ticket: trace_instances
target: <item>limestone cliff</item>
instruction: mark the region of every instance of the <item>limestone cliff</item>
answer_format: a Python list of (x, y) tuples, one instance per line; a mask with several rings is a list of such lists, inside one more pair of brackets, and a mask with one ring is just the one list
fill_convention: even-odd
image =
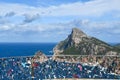
[(71, 34), (63, 41), (62, 41), (55, 46), (53, 50), (54, 51), (54, 55), (61, 55), (59, 54), (68, 55), (105, 55), (112, 54), (116, 55), (120, 53), (120, 50), (116, 49), (112, 46), (111, 46), (108, 44), (96, 38), (92, 37), (89, 36), (79, 29), (77, 28), (73, 28)]

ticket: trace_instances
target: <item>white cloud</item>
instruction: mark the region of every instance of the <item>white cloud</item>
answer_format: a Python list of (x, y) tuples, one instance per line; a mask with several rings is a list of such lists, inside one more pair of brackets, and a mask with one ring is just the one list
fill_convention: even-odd
[(106, 34), (110, 33), (108, 34), (119, 34), (120, 32), (120, 26), (119, 28), (120, 23), (119, 21), (109, 22), (110, 21), (106, 22), (95, 22), (87, 20), (73, 20), (73, 21), (61, 23), (54, 23), (44, 24), (38, 23), (34, 24), (36, 23), (22, 24), (11, 24), (13, 23), (9, 24), (11, 23), (7, 24), (2, 24), (0, 28), (1, 32), (3, 29), (3, 31), (10, 30), (13, 32), (17, 32), (21, 34), (25, 32), (29, 32), (33, 33), (32, 32), (36, 33), (36, 32), (40, 33), (44, 33), (45, 34), (49, 32), (58, 34), (59, 35), (64, 33), (67, 34), (70, 32), (73, 27), (78, 27), (86, 32), (92, 34), (90, 33), (95, 33), (97, 34), (102, 32), (102, 33)]
[(10, 13), (6, 13), (4, 17), (11, 17), (15, 15), (15, 13), (13, 12), (8, 12)]
[(24, 15), (25, 19), (23, 23), (29, 23), (34, 21), (35, 20), (36, 20), (40, 18), (40, 15), (38, 14), (33, 15), (25, 14)]
[(119, 37), (120, 31), (120, 26), (119, 28), (120, 22), (104, 22), (104, 24), (100, 22), (94, 22), (87, 20), (73, 20), (73, 21), (62, 23), (46, 24), (38, 24), (40, 23), (36, 24), (23, 24), (25, 25), (18, 24), (20, 25), (16, 24), (17, 25), (12, 24), (8, 23), (10, 24), (4, 24), (0, 26), (0, 34), (1, 32), (0, 36), (2, 36), (4, 33), (4, 37), (10, 36), (19, 38), (20, 39), (24, 38), (28, 39), (27, 38), (31, 39), (35, 38), (42, 39), (42, 38), (46, 40), (47, 39), (52, 40), (54, 37), (54, 41), (59, 41), (65, 39), (68, 35), (69, 34), (70, 34), (72, 28), (77, 26), (77, 27), (81, 29), (86, 33), (91, 36), (94, 36), (99, 38), (99, 35), (101, 38), (101, 36), (103, 37), (108, 35), (112, 35), (110, 37), (114, 35), (117, 35), (114, 37)]
[(0, 25), (0, 31), (14, 30), (12, 29), (16, 26), (13, 24), (8, 23)]
[(120, 10), (119, 6), (120, 8), (119, 2), (120, 4), (120, 0), (95, 0), (91, 1), (84, 3), (79, 2), (67, 4), (63, 4), (58, 6), (42, 7), (33, 7), (26, 5), (20, 4), (0, 3), (0, 10), (1, 10), (0, 14), (2, 15), (9, 12), (13, 12), (17, 13), (17, 15), (27, 14), (31, 15), (35, 14), (39, 14), (38, 13), (43, 16), (65, 16), (72, 15), (77, 16), (75, 15), (88, 16), (100, 16), (106, 13), (107, 12), (116, 11), (120, 11)]
[[(59, 17), (63, 16), (64, 17), (68, 16), (89, 17), (98, 17), (100, 18), (107, 13), (111, 13), (116, 17), (118, 17), (120, 13), (120, 4), (119, 6), (120, 0), (94, 0), (84, 3), (78, 2), (74, 3), (64, 4), (56, 6), (42, 7), (33, 7), (26, 5), (21, 4), (5, 3), (0, 3), (0, 32), (1, 30), (0, 35), (3, 35), (5, 31), (6, 37), (8, 33), (10, 33), (9, 35), (13, 34), (17, 35), (21, 35), (24, 36), (23, 34), (27, 33), (27, 34), (32, 36), (33, 34), (37, 36), (42, 36), (46, 37), (51, 36), (57, 37), (61, 35), (63, 35), (60, 37), (65, 37), (65, 35), (68, 35), (73, 27), (78, 27), (83, 30), (89, 34), (95, 35), (96, 34), (102, 34), (102, 35), (107, 34), (109, 34), (107, 33), (116, 35), (120, 34), (120, 26), (119, 28), (120, 22), (116, 20), (117, 21), (111, 22), (113, 21), (101, 22), (95, 22), (88, 19), (82, 20), (75, 20), (62, 23), (49, 23), (43, 24), (39, 22), (31, 23), (35, 20), (40, 16), (41, 17), (49, 17), (49, 16), (53, 18), (55, 17)], [(21, 22), (28, 22), (28, 24), (24, 24)], [(2, 18), (5, 16), (10, 16), (6, 18)], [(19, 20), (15, 18), (20, 18), (20, 20)], [(116, 13), (116, 11), (118, 16), (115, 15)], [(11, 19), (13, 21), (8, 21)], [(109, 16), (107, 17), (111, 17), (113, 16)], [(14, 22), (17, 21), (17, 23)], [(9, 32), (6, 31), (10, 30), (9, 31)], [(24, 16), (25, 15), (27, 16)], [(11, 18), (12, 17), (14, 18)]]
[(0, 30), (8, 30), (12, 27), (10, 27), (6, 25), (5, 25), (1, 27), (0, 26)]

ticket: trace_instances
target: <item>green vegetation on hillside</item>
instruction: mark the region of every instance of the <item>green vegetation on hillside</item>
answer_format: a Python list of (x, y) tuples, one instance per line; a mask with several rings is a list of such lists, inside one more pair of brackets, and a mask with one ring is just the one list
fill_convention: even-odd
[(84, 32), (74, 29), (76, 30), (71, 31), (73, 32), (68, 36), (68, 38), (63, 41), (62, 41), (57, 45), (57, 49), (60, 50), (64, 51), (60, 54), (69, 55), (91, 55), (89, 54), (98, 55), (106, 55), (106, 53), (110, 53), (111, 51), (114, 52), (120, 53), (120, 45), (116, 46), (115, 47), (108, 44), (96, 38), (87, 36), (84, 34), (82, 33)]

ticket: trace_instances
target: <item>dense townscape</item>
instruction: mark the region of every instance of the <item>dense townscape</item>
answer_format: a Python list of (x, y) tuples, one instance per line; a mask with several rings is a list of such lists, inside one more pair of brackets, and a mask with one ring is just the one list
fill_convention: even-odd
[[(118, 79), (120, 78), (120, 74), (116, 73), (114, 73), (116, 66), (118, 66), (118, 65), (113, 59), (112, 64), (109, 64), (109, 66), (105, 67), (104, 64), (100, 65), (99, 63), (95, 63), (94, 65), (86, 64), (88, 63), (78, 62), (68, 62), (63, 59), (63, 61), (55, 60), (51, 58), (50, 57), (47, 61), (41, 62), (37, 59), (37, 60), (33, 57), (17, 57), (13, 58), (1, 58), (0, 61), (0, 80), (30, 80), (34, 79), (35, 80), (52, 79), (57, 79), (74, 78), (81, 78), (102, 79)], [(107, 63), (103, 61), (103, 62), (107, 64)], [(120, 67), (119, 70), (120, 72)]]

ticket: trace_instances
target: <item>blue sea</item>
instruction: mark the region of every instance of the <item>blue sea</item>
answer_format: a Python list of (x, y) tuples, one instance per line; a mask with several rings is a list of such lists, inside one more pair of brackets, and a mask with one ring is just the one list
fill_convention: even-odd
[[(57, 43), (0, 43), (0, 57), (7, 57), (22, 56), (31, 56), (35, 54), (35, 52), (39, 51), (39, 50), (46, 54), (47, 55), (53, 55), (52, 51), (55, 46)], [(113, 45), (112, 43), (108, 43), (113, 46), (114, 45), (116, 44), (114, 43)]]
[(35, 52), (39, 51), (39, 50), (46, 54), (47, 55), (53, 55), (52, 51), (54, 47), (57, 43), (0, 43), (0, 57), (6, 57), (21, 56), (30, 56), (35, 54)]

